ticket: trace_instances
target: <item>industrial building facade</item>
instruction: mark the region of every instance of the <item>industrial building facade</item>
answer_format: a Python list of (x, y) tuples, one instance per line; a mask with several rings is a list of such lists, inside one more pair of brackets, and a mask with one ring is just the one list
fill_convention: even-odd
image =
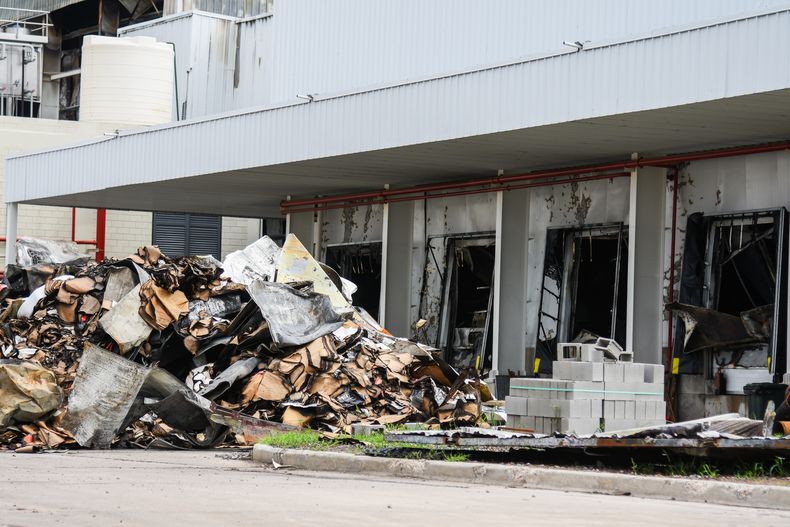
[(451, 2), (292, 1), (268, 3), (267, 11), (235, 16), (196, 10), (179, 12), (120, 29), (120, 37), (148, 36), (175, 46), (177, 94), (173, 102), (173, 122), (104, 136), (82, 143), (7, 159), (7, 240), (14, 240), (17, 210), (26, 204), (219, 215), (255, 218), (285, 215), (287, 227), (316, 255), (362, 286), (355, 300), (395, 334), (412, 335), (445, 351), (445, 358), (457, 366), (474, 365), (496, 372), (548, 373), (556, 344), (594, 334), (618, 339), (641, 362), (665, 364), (686, 399), (678, 413), (715, 413), (738, 404), (744, 379), (772, 380), (788, 371), (787, 211), (790, 200), (790, 67), (784, 54), (790, 43), (790, 3), (779, 1), (683, 1)]

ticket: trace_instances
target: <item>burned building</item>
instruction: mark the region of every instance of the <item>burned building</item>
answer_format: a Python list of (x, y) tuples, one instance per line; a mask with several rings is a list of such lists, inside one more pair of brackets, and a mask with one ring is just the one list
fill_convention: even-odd
[(780, 1), (686, 2), (572, 2), (568, 6), (504, 2), (494, 7), (472, 2), (404, 2), (373, 8), (360, 1), (320, 4), (295, 0), (268, 3), (265, 12), (233, 14), (187, 10), (122, 28), (120, 37), (150, 36), (176, 45), (180, 90), (173, 103), (174, 122), (97, 139), (92, 143), (9, 158), (7, 239), (12, 240), (17, 203), (257, 217), (280, 216), (312, 253), (364, 287), (358, 302), (393, 332), (442, 348), (448, 361), (498, 374), (548, 375), (558, 342), (601, 336), (616, 339), (642, 363), (665, 364), (676, 417), (738, 408), (745, 382), (781, 380), (787, 371), (787, 213), (790, 171), (790, 71), (782, 54), (789, 43), (790, 10)]

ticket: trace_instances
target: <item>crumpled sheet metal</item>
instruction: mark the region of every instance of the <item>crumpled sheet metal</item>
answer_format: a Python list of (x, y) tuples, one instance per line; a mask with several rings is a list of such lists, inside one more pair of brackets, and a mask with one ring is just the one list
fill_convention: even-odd
[(209, 402), (190, 390), (180, 381), (167, 372), (159, 368), (148, 368), (90, 344), (83, 355), (69, 400), (63, 424), (80, 445), (108, 449), (118, 433), (134, 420), (152, 410), (166, 422), (170, 421), (176, 427), (190, 431), (196, 431), (209, 426)]
[(280, 247), (268, 236), (264, 236), (241, 250), (235, 251), (228, 254), (222, 263), (223, 275), (229, 278), (234, 282), (248, 285), (257, 280), (273, 281), (275, 272), (275, 265), (281, 251)]
[(284, 244), (276, 264), (276, 282), (281, 283), (308, 281), (312, 282), (314, 292), (328, 296), (335, 310), (341, 313), (352, 313), (353, 309), (343, 293), (301, 243), (295, 235), (289, 234)]
[(63, 399), (63, 393), (53, 372), (34, 362), (2, 359), (0, 363), (0, 427), (16, 424), (29, 423), (38, 420), (56, 410), (60, 405)]
[(301, 346), (326, 335), (339, 328), (343, 322), (342, 318), (333, 308), (331, 300), (326, 295), (299, 291), (283, 284), (267, 282), (258, 279), (249, 286), (249, 293), (268, 323), (273, 341), (279, 346)]
[(60, 264), (83, 259), (87, 261), (88, 256), (80, 251), (76, 243), (69, 241), (46, 240), (26, 237), (22, 237), (17, 240), (16, 246), (17, 252), (17, 264), (23, 266), (32, 266), (43, 263)]

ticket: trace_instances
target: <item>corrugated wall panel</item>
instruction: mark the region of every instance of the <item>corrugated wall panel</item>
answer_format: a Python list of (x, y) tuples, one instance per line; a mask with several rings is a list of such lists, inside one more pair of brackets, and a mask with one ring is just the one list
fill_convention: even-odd
[(301, 104), (235, 114), (182, 124), (154, 127), (142, 132), (128, 132), (85, 146), (8, 159), (7, 201), (17, 201), (77, 193), (109, 187), (271, 165), (547, 125), (790, 88), (790, 68), (786, 67), (786, 50), (790, 48), (790, 32), (779, 30), (790, 26), (790, 10), (775, 14), (674, 34), (444, 78)]
[(276, 3), (276, 35), (272, 101), (291, 100), (298, 93), (329, 93), (464, 69), (563, 49), (563, 40), (598, 42), (623, 39), (682, 25), (706, 22), (747, 12), (788, 5), (787, 0), (566, 0), (499, 0), (493, 3), (474, 0), (402, 0), (395, 2), (372, 2), (365, 0), (335, 0), (331, 2), (289, 0)]

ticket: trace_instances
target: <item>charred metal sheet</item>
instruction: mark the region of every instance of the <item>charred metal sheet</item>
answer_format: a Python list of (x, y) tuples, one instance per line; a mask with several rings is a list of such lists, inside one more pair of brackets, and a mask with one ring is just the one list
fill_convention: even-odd
[(705, 308), (675, 302), (666, 306), (683, 320), (685, 326), (684, 353), (691, 353), (706, 351), (745, 349), (752, 348), (767, 341), (761, 336), (756, 336), (748, 331), (741, 317), (728, 314)]
[(333, 308), (331, 300), (326, 295), (299, 291), (283, 284), (266, 282), (258, 280), (249, 285), (250, 294), (268, 323), (272, 338), (278, 346), (296, 346), (303, 345), (332, 332), (339, 328), (343, 322), (340, 316)]

